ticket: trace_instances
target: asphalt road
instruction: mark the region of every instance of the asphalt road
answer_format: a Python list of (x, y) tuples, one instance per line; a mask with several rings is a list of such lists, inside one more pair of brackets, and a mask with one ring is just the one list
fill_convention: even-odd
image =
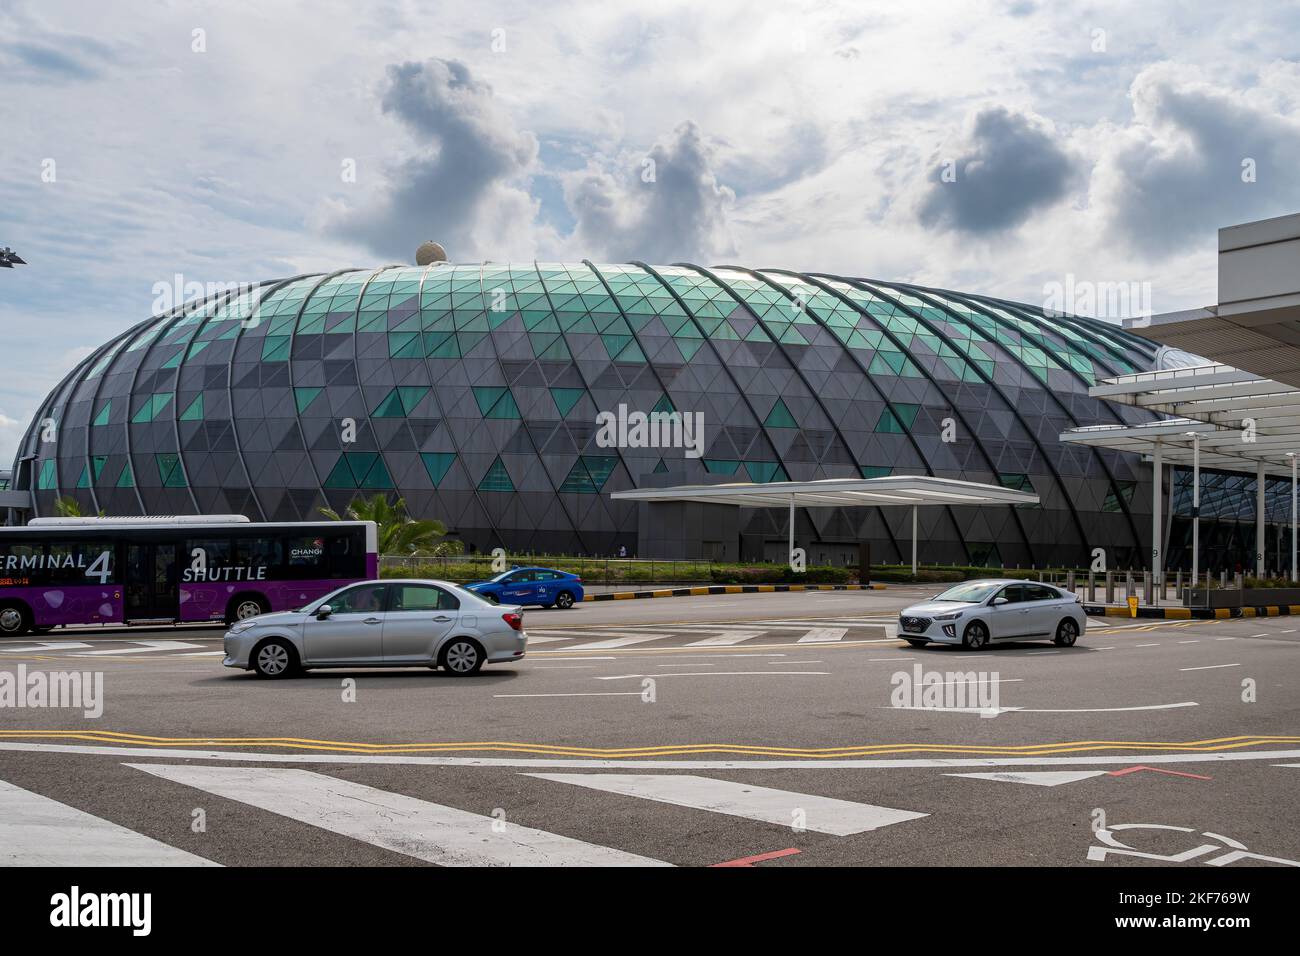
[[(1300, 622), (1286, 617), (1222, 622), (1096, 621), (1074, 649), (1021, 643), (974, 654), (943, 646), (914, 650), (895, 638), (890, 622), (915, 593), (899, 591), (719, 596), (590, 604), (572, 611), (527, 611), (528, 659), (463, 679), (421, 669), (313, 672), (297, 680), (270, 682), (220, 667), (221, 628), (58, 632), (0, 647), (0, 674), (17, 670), (102, 672), (105, 710), (93, 720), (74, 710), (0, 708), (0, 863), (140, 853), (145, 860), (239, 864), (608, 863), (707, 865), (759, 857), (758, 866), (917, 864), (1157, 865), (1164, 856), (1197, 867), (1235, 851), (1271, 859), (1227, 859), (1229, 866), (1300, 861), (1300, 694)], [(1117, 855), (1121, 843), (1149, 856)]]

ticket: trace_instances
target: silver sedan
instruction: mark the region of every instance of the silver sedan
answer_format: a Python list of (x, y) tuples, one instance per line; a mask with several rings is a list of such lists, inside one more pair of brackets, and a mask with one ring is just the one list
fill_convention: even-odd
[(457, 585), (445, 581), (388, 579), (351, 584), (338, 590), (299, 610), (260, 615), (235, 623), (224, 636), (225, 666), (252, 670), (264, 678), (281, 678), (308, 668), (440, 666), (455, 676), (477, 673), (483, 664), (515, 661), (525, 657), (527, 639), (519, 606), (492, 604)]
[(999, 579), (966, 582), (956, 585), (928, 601), (908, 607), (900, 613), (898, 635), (916, 648), (931, 642), (960, 645), (969, 650), (983, 649), (991, 643), (1051, 639), (1059, 646), (1071, 647), (1086, 629), (1087, 617), (1082, 605), (1074, 594), (1051, 585), (1024, 581)]

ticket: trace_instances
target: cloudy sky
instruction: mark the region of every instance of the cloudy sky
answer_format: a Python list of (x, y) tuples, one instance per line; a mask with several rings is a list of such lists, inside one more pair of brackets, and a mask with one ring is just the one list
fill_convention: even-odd
[(410, 260), (421, 239), (443, 241), (453, 261), (562, 260), (741, 263), (913, 281), (1041, 303), (1050, 282), (1148, 282), (1155, 312), (1215, 301), (1215, 229), (1226, 224), (1300, 211), (1300, 10), (1294, 4), (974, 0), (922, 4), (737, 0), (580, 3), (388, 0), (0, 0), (0, 238), (31, 264), (0, 273), (5, 372), (0, 377), (0, 461), (7, 467), (20, 433), (42, 397), (78, 358), (150, 313), (159, 281), (237, 282)]

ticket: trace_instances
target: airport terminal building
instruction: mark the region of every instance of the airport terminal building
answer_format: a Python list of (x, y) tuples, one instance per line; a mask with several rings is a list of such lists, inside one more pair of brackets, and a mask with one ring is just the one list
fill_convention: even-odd
[[(20, 493), (19, 519), (52, 513), (58, 497), (73, 496), (86, 514), (242, 513), (259, 520), (304, 520), (379, 491), (402, 497), (415, 516), (441, 519), (472, 549), (594, 554), (638, 553), (638, 506), (608, 497), (614, 491), (666, 485), (916, 475), (963, 479), (1037, 493), (1038, 506), (930, 507), (922, 513), (923, 562), (1080, 566), (1094, 547), (1107, 547), (1112, 567), (1140, 566), (1150, 544), (1150, 468), (1134, 455), (1061, 443), (1060, 433), (1082, 425), (1148, 422), (1150, 413), (1088, 397), (1097, 380), (1154, 367), (1158, 346), (1116, 325), (981, 296), (866, 279), (733, 267), (600, 265), (568, 264), (434, 264), (301, 276), (212, 295), (143, 321), (88, 355), (49, 395), (20, 443), (9, 500)], [(906, 561), (910, 516), (901, 508), (815, 508), (798, 511), (795, 532), (811, 563), (856, 561), (858, 541), (869, 542), (874, 562)], [(784, 556), (788, 516), (781, 509), (747, 512), (735, 537), (702, 531), (698, 555), (729, 560)], [(1221, 497), (1225, 547), (1233, 547), (1236, 521), (1253, 521), (1253, 492), (1226, 486)], [(636, 430), (637, 415), (654, 415), (700, 427)], [(1277, 489), (1280, 512), (1290, 489)]]

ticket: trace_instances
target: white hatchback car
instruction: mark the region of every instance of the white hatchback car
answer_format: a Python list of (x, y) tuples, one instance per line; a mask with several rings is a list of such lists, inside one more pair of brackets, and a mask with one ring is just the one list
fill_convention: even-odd
[(1087, 616), (1078, 598), (1069, 592), (1048, 584), (1006, 579), (963, 582), (922, 603), (910, 606), (900, 613), (898, 635), (914, 647), (920, 647), (930, 642), (960, 645), (969, 650), (982, 649), (992, 643), (1052, 639), (1058, 646), (1071, 647), (1086, 629)]
[(494, 604), (457, 585), (445, 581), (417, 579), (387, 579), (350, 584), (298, 610), (266, 614), (244, 619), (227, 630), (224, 666), (254, 670), (261, 677), (281, 678), (307, 668), (440, 666), (455, 676), (477, 673), (484, 663), (510, 662), (525, 657), (527, 639), (519, 606)]

